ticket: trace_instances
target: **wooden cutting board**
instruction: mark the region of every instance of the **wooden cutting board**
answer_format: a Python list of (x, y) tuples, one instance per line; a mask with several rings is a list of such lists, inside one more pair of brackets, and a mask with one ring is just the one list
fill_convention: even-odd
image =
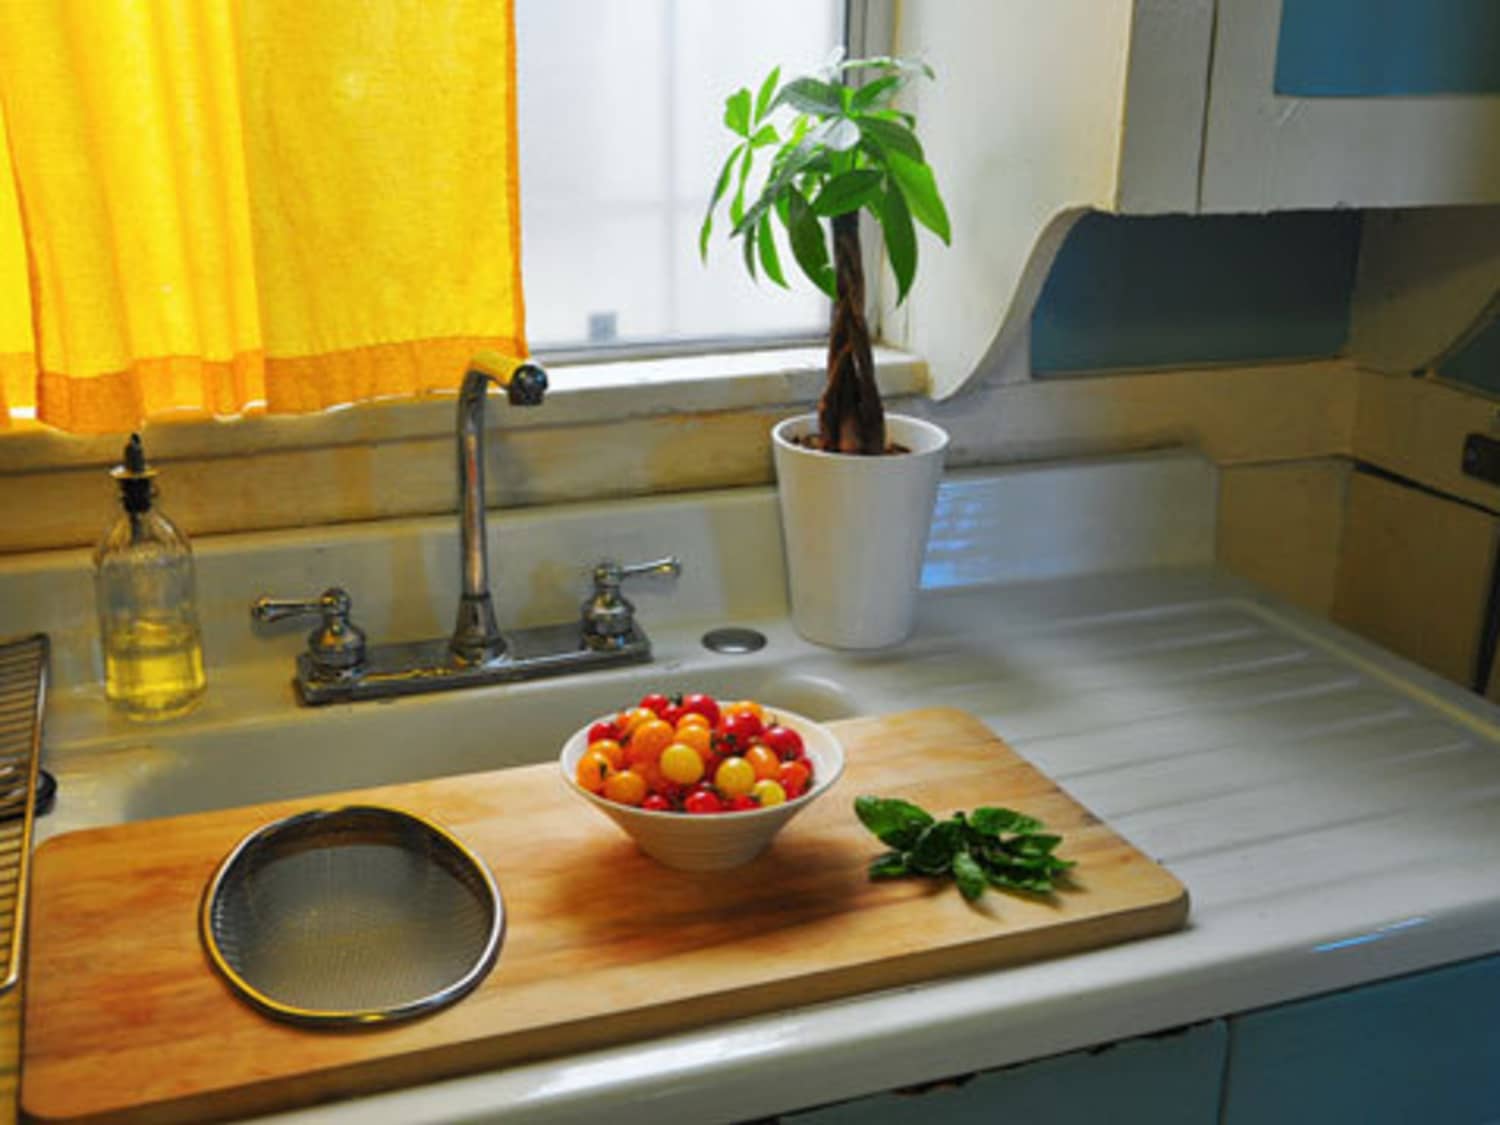
[[(681, 1030), (722, 1020), (1104, 945), (1179, 928), (1187, 916), (1187, 891), (963, 711), (927, 710), (831, 724), (847, 752), (847, 772), (835, 790), (791, 823), (762, 858), (729, 873), (689, 874), (665, 869), (643, 856), (615, 826), (568, 792), (553, 764), (90, 830), (53, 838), (34, 857), (21, 1104), (37, 1120), (176, 1122), (265, 1112)], [(388, 804), (432, 818), (458, 835), (491, 866), (506, 902), (508, 930), (497, 966), (475, 993), (434, 1016), (374, 1031), (307, 1030), (276, 1023), (237, 1000), (210, 968), (196, 932), (200, 893), (219, 861), (247, 831), (292, 812), (353, 802)], [(864, 868), (882, 849), (852, 815), (852, 799), (861, 793), (907, 797), (940, 815), (989, 803), (1018, 808), (1066, 836), (1058, 854), (1077, 860), (1075, 887), (1046, 902), (993, 892), (969, 906), (950, 883), (906, 880), (871, 884)]]

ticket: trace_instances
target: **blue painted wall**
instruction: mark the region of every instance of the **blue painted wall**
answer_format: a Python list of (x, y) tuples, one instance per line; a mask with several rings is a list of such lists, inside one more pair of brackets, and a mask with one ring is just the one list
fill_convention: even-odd
[(1032, 320), (1032, 364), (1037, 375), (1104, 370), (1323, 357), (1340, 353), (1346, 343), (1361, 224), (1359, 212), (1284, 212), (1266, 215), (1126, 217), (1090, 213), (1078, 222), (1065, 241), (1042, 292)]
[(1274, 89), (1279, 95), (1360, 97), (1500, 93), (1500, 0), (1283, 0)]

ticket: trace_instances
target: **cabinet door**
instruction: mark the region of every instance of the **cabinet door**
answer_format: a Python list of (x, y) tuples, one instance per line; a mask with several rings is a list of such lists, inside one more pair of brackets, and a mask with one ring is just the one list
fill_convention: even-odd
[(1231, 1020), (1224, 1125), (1259, 1125), (1270, 1122), (1357, 1122), (1361, 1125), (1410, 1125), (1473, 1125), (1500, 1120), (1500, 956), (1480, 960), (1250, 1014)]
[(1049, 1125), (1215, 1125), (1218, 1119), (1221, 1080), (1225, 1059), (1226, 1027), (1220, 1020), (1161, 1036), (1137, 1039), (980, 1074), (953, 1086), (936, 1086), (921, 1092), (886, 1093), (783, 1117), (785, 1125), (976, 1125), (1005, 1122)]
[[(1347, 0), (1219, 0), (1211, 74), (1200, 205), (1205, 212), (1500, 202), (1500, 96), (1486, 93), (1488, 71), (1476, 74), (1466, 37), (1493, 45), (1493, 0), (1424, 0), (1421, 4)], [(1304, 42), (1303, 53), (1328, 53), (1329, 90), (1344, 89), (1339, 73), (1363, 69), (1349, 64), (1350, 53), (1372, 56), (1367, 70), (1379, 70), (1384, 56), (1396, 61), (1403, 51), (1422, 50), (1441, 67), (1446, 43), (1455, 73), (1446, 88), (1441, 73), (1430, 77), (1425, 87), (1400, 80), (1401, 66), (1391, 63), (1393, 94), (1377, 96), (1313, 96), (1276, 93), (1278, 50), (1298, 51), (1296, 42), (1281, 43), (1284, 5), (1315, 5), (1315, 17), (1325, 22), (1325, 34)], [(1401, 33), (1407, 20), (1422, 20), (1423, 37)], [(1400, 93), (1403, 87), (1463, 91), (1452, 93)], [(1316, 62), (1304, 58), (1298, 71), (1316, 73)], [(1317, 83), (1304, 80), (1292, 88), (1315, 91)]]

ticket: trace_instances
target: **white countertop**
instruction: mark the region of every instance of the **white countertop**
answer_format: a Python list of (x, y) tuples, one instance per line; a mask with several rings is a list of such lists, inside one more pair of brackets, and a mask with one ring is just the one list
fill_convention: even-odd
[[(1174, 934), (1050, 961), (851, 999), (273, 1118), (285, 1122), (609, 1121), (613, 1123), (742, 1120), (1028, 1059), (1324, 992), (1500, 950), (1500, 727), (1496, 708), (1331, 627), (1280, 608), (1251, 588), (1208, 568), (970, 588), (925, 594), (917, 637), (895, 653), (861, 656), (814, 650), (776, 619), (751, 622), (772, 638), (767, 657), (810, 678), (827, 677), (850, 690), (861, 713), (943, 704), (970, 710), (1190, 888), (1192, 911), (1187, 928)], [(695, 647), (696, 631), (683, 629), (656, 637), (664, 673)]]

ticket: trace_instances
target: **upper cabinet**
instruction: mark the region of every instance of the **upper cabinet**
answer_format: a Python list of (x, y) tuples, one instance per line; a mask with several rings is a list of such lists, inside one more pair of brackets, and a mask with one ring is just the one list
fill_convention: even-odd
[(1026, 324), (1053, 259), (1074, 220), (1091, 209), (1124, 214), (1219, 213), (1332, 208), (1399, 208), (1500, 202), (1500, 4), (1493, 0), (921, 0), (905, 0), (900, 9), (897, 50), (929, 60), (939, 77), (914, 87), (912, 108), (949, 205), (954, 245), (928, 248), (906, 307), (885, 310), (886, 335), (928, 358), (936, 395), (947, 396), (981, 371), (993, 377), (1026, 370)]

